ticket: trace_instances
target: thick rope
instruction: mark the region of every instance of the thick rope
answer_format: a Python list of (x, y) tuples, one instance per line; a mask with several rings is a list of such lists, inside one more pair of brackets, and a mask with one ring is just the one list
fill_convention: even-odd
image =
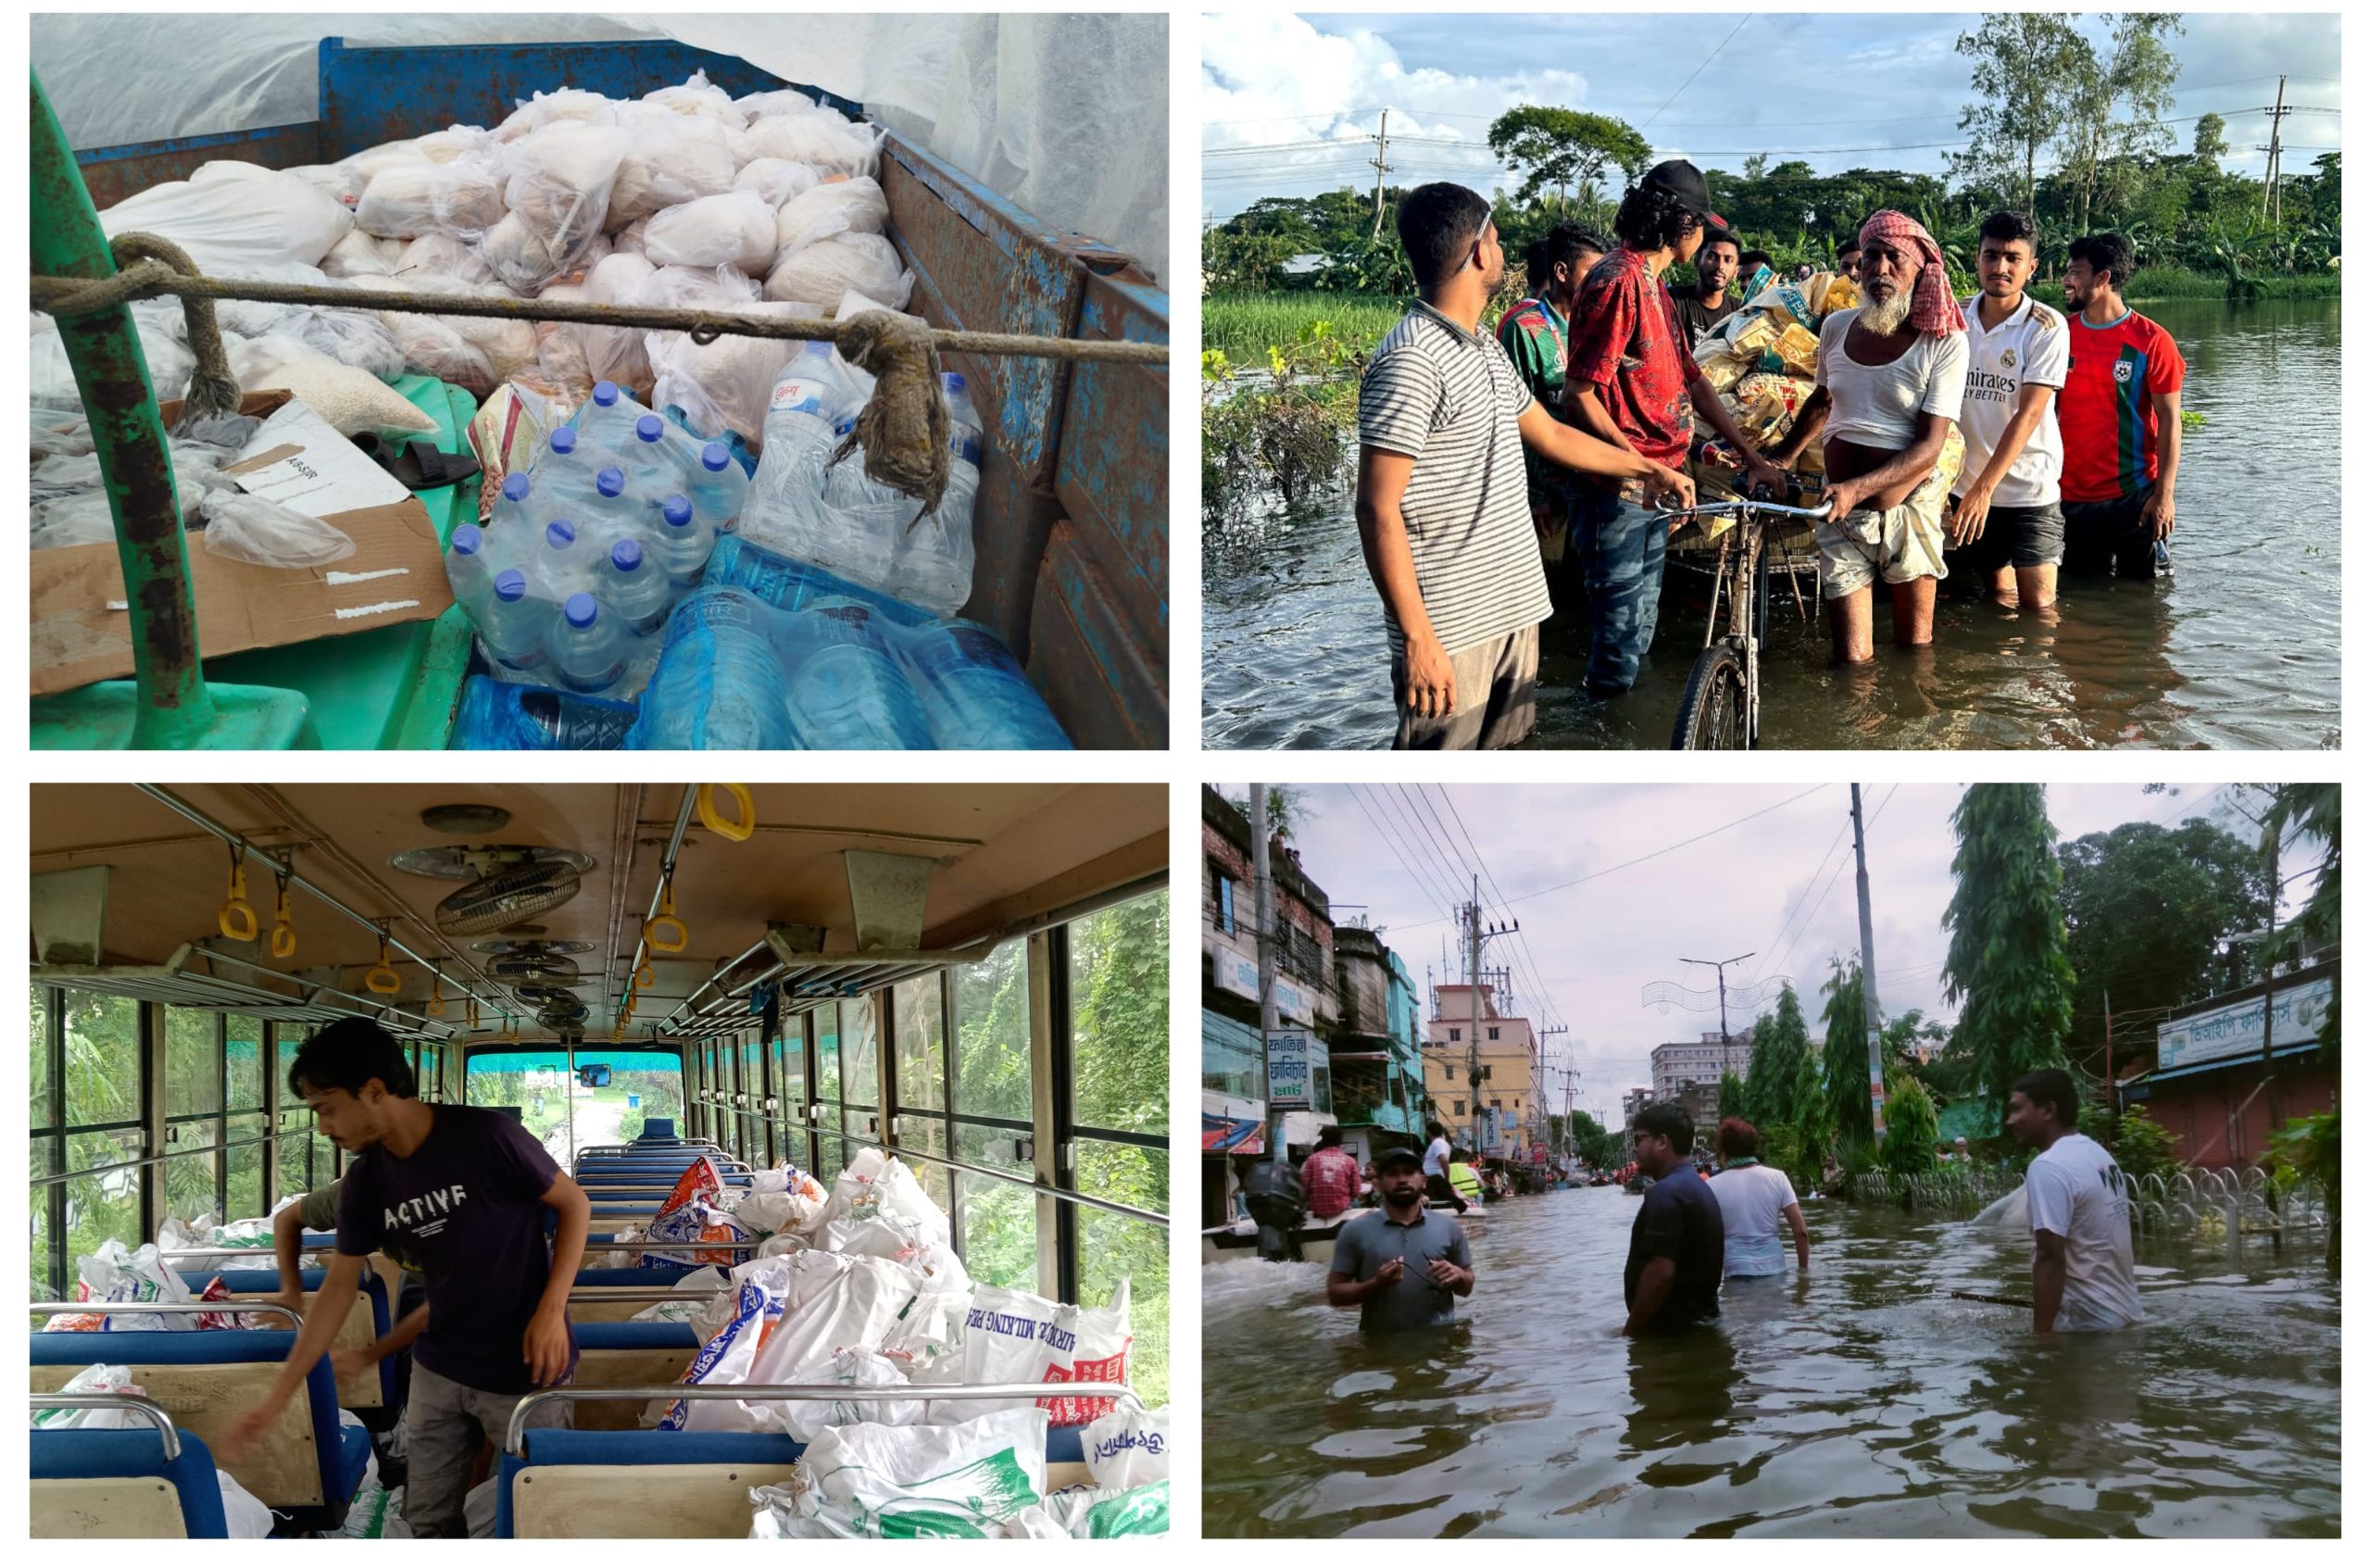
[[(833, 342), (852, 363), (872, 337), (842, 338), (861, 316), (847, 322), (736, 312), (546, 300), (523, 301), (467, 295), (414, 295), (392, 289), (352, 288), (251, 280), (221, 280), (150, 259), (100, 281), (38, 276), (31, 279), (32, 306), (58, 318), (83, 315), (163, 294), (188, 300), (239, 299), (268, 303), (684, 332), (702, 345), (728, 333), (771, 339)], [(924, 328), (918, 329), (936, 351), (998, 357), (1031, 357), (1066, 361), (1166, 367), (1171, 354), (1167, 345)]]
[[(236, 414), (242, 393), (231, 368), (211, 297), (186, 295), (182, 299), (187, 344), (197, 361), (183, 399), (183, 422)], [(96, 286), (106, 289), (132, 274), (144, 275), (161, 268), (170, 277), (199, 276), (195, 262), (179, 245), (158, 235), (129, 232), (113, 239), (109, 247), (119, 271)]]
[(877, 377), (877, 384), (848, 436), (841, 442), (829, 462), (837, 464), (860, 441), (866, 475), (923, 503), (907, 531), (936, 510), (950, 479), (950, 424), (947, 401), (940, 395), (938, 358), (927, 329), (905, 316), (869, 311), (853, 318), (838, 334), (841, 356)]

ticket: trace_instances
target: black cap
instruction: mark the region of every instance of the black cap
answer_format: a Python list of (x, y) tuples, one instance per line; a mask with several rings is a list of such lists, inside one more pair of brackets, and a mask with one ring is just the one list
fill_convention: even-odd
[(1742, 248), (1741, 240), (1718, 213), (1707, 213), (1704, 218), (1704, 228), (1703, 244), (1709, 244), (1718, 241), (1726, 241)]
[(1657, 165), (1649, 170), (1640, 182), (1640, 190), (1665, 193), (1676, 198), (1691, 213), (1703, 218), (1710, 210), (1709, 187), (1700, 170), (1686, 159), (1672, 159)]
[(1390, 1165), (1404, 1163), (1411, 1165), (1422, 1165), (1422, 1155), (1411, 1148), (1395, 1146), (1382, 1149), (1375, 1154), (1374, 1161), (1378, 1172)]

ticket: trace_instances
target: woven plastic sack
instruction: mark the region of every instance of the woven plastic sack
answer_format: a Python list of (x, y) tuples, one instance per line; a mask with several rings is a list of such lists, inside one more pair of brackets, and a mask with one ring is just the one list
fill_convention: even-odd
[(239, 385), (251, 392), (284, 388), (342, 433), (350, 435), (379, 431), (432, 433), (437, 427), (429, 416), (370, 374), (346, 366), (292, 337), (277, 334), (232, 346), (229, 356)]
[[(33, 1409), (31, 1421), (32, 1429), (45, 1431), (74, 1430), (83, 1431), (114, 1430), (149, 1426), (148, 1421), (128, 1411), (117, 1409), (83, 1409), (61, 1406)], [(144, 1396), (144, 1388), (132, 1382), (129, 1366), (97, 1363), (80, 1370), (61, 1385), (57, 1392), (70, 1394), (116, 1394)]]
[(809, 1364), (790, 1370), (780, 1381), (794, 1385), (837, 1385), (850, 1389), (848, 1396), (829, 1400), (784, 1400), (766, 1405), (790, 1436), (809, 1442), (829, 1428), (862, 1423), (906, 1427), (922, 1423), (926, 1408), (924, 1400), (859, 1397), (855, 1390), (906, 1387), (909, 1379), (894, 1361), (875, 1351), (846, 1348)]
[[(991, 1286), (977, 1289), (964, 1326), (965, 1369), (961, 1381), (967, 1384), (1088, 1382), (1125, 1382), (1129, 1339), (1129, 1283), (1123, 1279), (1109, 1308), (1096, 1309), (1055, 1302), (1028, 1292)], [(1057, 1425), (1082, 1425), (1109, 1414), (1116, 1404), (1115, 1396), (1070, 1399), (1050, 1397), (1036, 1401)]]
[(897, 1426), (860, 1424), (826, 1429), (808, 1447), (789, 1487), (754, 1487), (751, 1496), (762, 1511), (753, 1533), (810, 1538), (993, 1537), (1015, 1516), (1044, 1499), (1046, 1425), (1042, 1412), (1013, 1410), (943, 1425)]
[(818, 186), (822, 176), (811, 166), (781, 158), (759, 157), (743, 166), (734, 181), (734, 188), (756, 191), (776, 207)]
[(267, 498), (234, 491), (217, 491), (208, 495), (199, 508), (205, 521), (205, 546), (210, 554), (259, 566), (283, 569), (315, 569), (352, 556), (358, 549), (350, 536), (326, 521), (296, 511)]
[[(119, 1239), (107, 1238), (94, 1252), (80, 1259), (75, 1300), (104, 1303), (149, 1302), (187, 1303), (193, 1296), (179, 1273), (166, 1267), (153, 1243), (130, 1250)], [(48, 1320), (44, 1331), (94, 1330), (103, 1332), (185, 1331), (195, 1329), (195, 1313), (103, 1315), (90, 1314), (61, 1315)]]
[(354, 227), (354, 215), (320, 187), (270, 170), (258, 170), (257, 176), (212, 180), (205, 182), (171, 182), (144, 190), (99, 214), (102, 228), (110, 238), (136, 231), (159, 234), (182, 246), (202, 269), (234, 275), (253, 275), (245, 270), (260, 264), (292, 262), (314, 265)]
[(780, 1259), (786, 1285), (780, 1319), (765, 1339), (746, 1381), (775, 1385), (795, 1381), (788, 1374), (845, 1348), (879, 1348), (890, 1336), (902, 1313), (917, 1294), (912, 1272), (889, 1260), (805, 1249)]
[(859, 293), (894, 310), (902, 310), (910, 298), (914, 278), (902, 265), (893, 244), (878, 233), (843, 232), (804, 246), (781, 257), (766, 279), (764, 295), (775, 301), (813, 301), (835, 314), (844, 295)]
[(889, 1219), (912, 1228), (921, 1238), (945, 1245), (952, 1234), (946, 1215), (922, 1187), (910, 1166), (882, 1149), (867, 1148), (845, 1168), (834, 1184), (827, 1220), (834, 1223)]
[(1073, 1487), (1053, 1493), (1040, 1504), (1022, 1512), (1008, 1522), (1005, 1533), (1014, 1538), (1088, 1539), (1165, 1537), (1170, 1529), (1170, 1483), (1165, 1479), (1135, 1487)]
[(1118, 1404), (1111, 1411), (1088, 1424), (1080, 1434), (1085, 1462), (1098, 1487), (1126, 1489), (1170, 1478), (1170, 1413), (1168, 1406), (1149, 1411), (1132, 1401)]
[[(735, 1311), (722, 1330), (706, 1342), (681, 1380), (684, 1385), (704, 1386), (754, 1382), (753, 1368), (766, 1333), (770, 1303), (767, 1292), (755, 1283), (746, 1283), (734, 1294)], [(674, 1399), (668, 1403), (657, 1424), (660, 1431), (767, 1431), (767, 1423), (738, 1399), (698, 1400)]]
[(786, 254), (843, 232), (882, 234), (888, 218), (888, 204), (879, 182), (869, 177), (856, 177), (824, 182), (781, 206), (776, 221), (776, 244)]
[(762, 196), (748, 191), (728, 190), (724, 194), (706, 196), (660, 211), (651, 218), (643, 241), (646, 257), (655, 265), (713, 269), (729, 265), (746, 273), (763, 273), (772, 261), (776, 246), (777, 216)]

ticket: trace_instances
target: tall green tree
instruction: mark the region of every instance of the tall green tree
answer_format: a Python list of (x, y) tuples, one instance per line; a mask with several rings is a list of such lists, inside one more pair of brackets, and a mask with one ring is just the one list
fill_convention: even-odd
[(1810, 1056), (1809, 1034), (1800, 1000), (1789, 982), (1783, 986), (1775, 1010), (1757, 1020), (1744, 1088), (1744, 1115), (1759, 1128), (1797, 1122), (1797, 1086), (1802, 1062)]
[(1491, 123), (1487, 138), (1493, 152), (1526, 176), (1516, 199), (1528, 203), (1546, 191), (1556, 191), (1569, 202), (1578, 192), (1593, 209), (1599, 203), (1599, 182), (1610, 166), (1633, 178), (1644, 170), (1652, 156), (1652, 144), (1628, 123), (1612, 117), (1553, 107), (1526, 105), (1509, 109)]
[(1747, 1117), (1745, 1082), (1732, 1070), (1725, 1067), (1719, 1085), (1716, 1111), (1718, 1117), (1725, 1120), (1731, 1117)]
[(2195, 818), (2172, 827), (2137, 821), (2059, 845), (2067, 957), (2076, 975), (2068, 1054), (2083, 1063), (2101, 1062), (2108, 1013), (2139, 1016), (2251, 981), (2246, 953), (2228, 939), (2268, 924), (2269, 896), (2262, 856), (2253, 847), (2213, 822)]
[(1836, 960), (1823, 989), (1827, 999), (1823, 1011), (1825, 1040), (1821, 1055), (1823, 1090), (1821, 1097), (1825, 1129), (1847, 1167), (1863, 1165), (1874, 1151), (1875, 1137), (1869, 1090), (1869, 1066), (1862, 972), (1859, 962)]
[(1972, 1060), (1989, 1135), (2001, 1126), (2011, 1083), (2026, 1071), (2063, 1064), (2076, 977), (2066, 959), (2066, 924), (2059, 899), (2062, 872), (2039, 784), (1969, 785), (1951, 817), (1959, 843), (1952, 868), (1957, 885), (1942, 919), (1951, 939), (1942, 973), (1945, 998), (1962, 1008), (1953, 1041)]
[(2104, 57), (2084, 40), (2074, 69), (2074, 93), (2059, 140), (2064, 167), (2078, 191), (2076, 228), (2088, 233), (2094, 198), (2104, 170), (2119, 159), (2127, 166), (2137, 155), (2157, 152), (2171, 144), (2171, 134), (2161, 122), (2170, 110), (2180, 67), (2166, 45), (2166, 35), (2182, 31), (2178, 14), (2131, 10), (2117, 17)]
[(2201, 116), (2194, 127), (2191, 157), (2202, 169), (2219, 171), (2221, 160), (2227, 153), (2227, 123), (2221, 115), (2210, 112)]
[[(2288, 784), (2277, 786), (2264, 832), (2286, 845), (2292, 837), (2322, 847), (2323, 858), (2315, 869), (2315, 884), (2294, 922), (2309, 944), (2336, 943), (2340, 935), (2341, 792), (2340, 784)], [(2336, 987), (2319, 1035), (2322, 1060), (2335, 1071), (2338, 1060), (2340, 1000)], [(2336, 1136), (2334, 1110), (2329, 1136)]]
[(2067, 16), (2050, 12), (1987, 13), (1977, 30), (1959, 36), (1955, 51), (1972, 59), (1971, 84), (1978, 100), (1963, 107), (1958, 128), (1971, 136), (1968, 151), (1951, 156), (1953, 172), (2011, 182), (2022, 194), (2022, 210), (2034, 212), (2038, 166), (2042, 151), (2062, 134), (2090, 49)]
[(1888, 1171), (1908, 1175), (1934, 1171), (1937, 1164), (1938, 1119), (1935, 1105), (1923, 1085), (1914, 1077), (1905, 1073), (1892, 1075), (1888, 1081), (1886, 1131), (1879, 1160)]

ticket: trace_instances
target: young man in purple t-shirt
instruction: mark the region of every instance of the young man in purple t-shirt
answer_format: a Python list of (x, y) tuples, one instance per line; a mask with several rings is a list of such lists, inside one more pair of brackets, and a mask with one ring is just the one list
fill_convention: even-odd
[[(425, 1283), (429, 1321), (415, 1345), (407, 1414), (408, 1474), (405, 1514), (415, 1537), (461, 1536), (469, 1473), (483, 1441), (500, 1439), (521, 1396), (568, 1381), (577, 1354), (565, 1307), (589, 1230), (590, 1199), (520, 1123), (497, 1110), (418, 1101), (402, 1047), (387, 1031), (366, 1020), (345, 1020), (320, 1031), (300, 1049), (289, 1071), (289, 1088), (313, 1110), (318, 1130), (352, 1157), (339, 1196), (336, 1251), (294, 1350), (267, 1398), (237, 1418), (218, 1448), (234, 1462), (257, 1443), (345, 1323), (369, 1254), (393, 1242), (419, 1262)], [(563, 1404), (538, 1409), (529, 1425), (567, 1424)], [(558, 1210), (558, 1235), (546, 1243), (545, 1210)]]

